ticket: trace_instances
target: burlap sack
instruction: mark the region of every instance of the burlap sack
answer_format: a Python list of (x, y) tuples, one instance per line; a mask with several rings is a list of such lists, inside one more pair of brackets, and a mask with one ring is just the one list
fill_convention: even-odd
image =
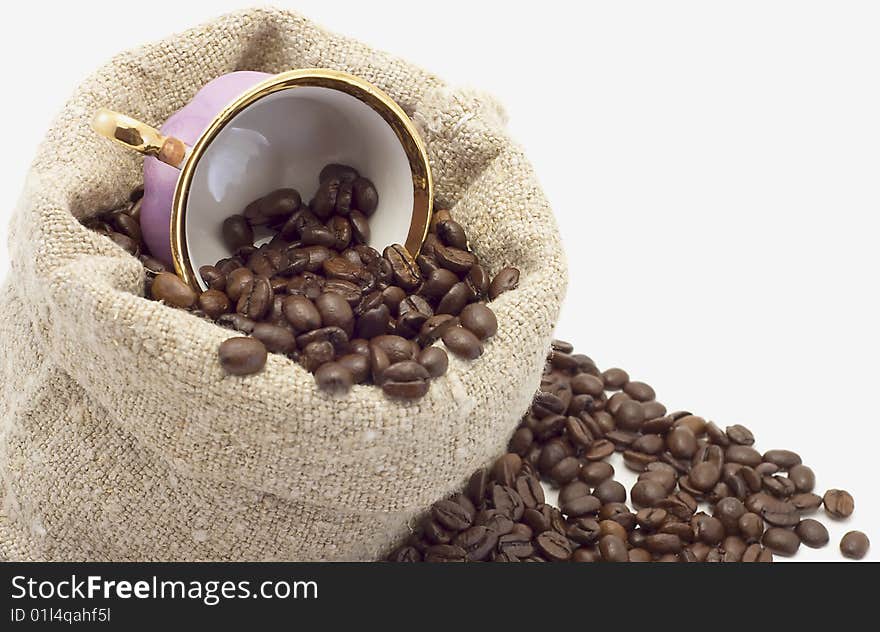
[[(505, 135), (503, 113), (491, 100), (471, 92), (450, 90), (441, 80), (399, 59), (323, 30), (296, 14), (267, 8), (240, 12), (160, 42), (120, 55), (83, 83), (65, 107), (40, 148), (11, 224), (11, 271), (0, 293), (0, 473), (2, 480), (0, 559), (26, 560), (374, 560), (405, 532), (413, 516), (463, 482), (468, 474), (500, 452), (535, 391), (565, 287), (565, 266), (554, 219), (525, 156)], [(280, 356), (270, 357), (265, 372), (246, 378), (226, 376), (217, 363), (216, 346), (231, 333), (213, 324), (142, 297), (144, 277), (138, 261), (79, 223), (82, 218), (121, 204), (143, 176), (140, 158), (93, 135), (87, 123), (96, 107), (108, 106), (158, 126), (210, 79), (238, 68), (274, 72), (312, 66), (337, 68), (362, 76), (388, 92), (415, 119), (429, 147), (439, 204), (450, 207), (467, 228), (479, 257), (494, 271), (513, 263), (523, 271), (520, 286), (493, 303), (501, 328), (477, 362), (452, 360), (447, 376), (434, 382), (427, 397), (414, 403), (392, 402), (373, 386), (359, 386), (337, 399), (321, 394), (303, 368)]]

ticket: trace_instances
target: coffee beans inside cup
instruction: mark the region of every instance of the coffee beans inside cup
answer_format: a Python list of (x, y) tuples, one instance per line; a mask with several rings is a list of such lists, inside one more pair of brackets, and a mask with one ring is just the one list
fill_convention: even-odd
[[(261, 371), (270, 353), (286, 355), (313, 373), (319, 388), (332, 393), (345, 393), (354, 383), (375, 384), (392, 398), (415, 399), (427, 394), (431, 380), (444, 375), (449, 364), (445, 349), (468, 361), (481, 357), (485, 342), (495, 335), (500, 323), (487, 303), (519, 285), (519, 270), (502, 266), (493, 277), (469, 247), (465, 230), (447, 210), (437, 209), (418, 257), (401, 244), (391, 244), (381, 253), (369, 246), (370, 218), (379, 204), (379, 194), (372, 182), (347, 165), (331, 164), (320, 171), (318, 191), (307, 205), (295, 189), (283, 188), (270, 192), (223, 221), (220, 233), (230, 255), (198, 270), (208, 289), (198, 294), (146, 251), (137, 222), (137, 194), (129, 208), (91, 219), (86, 223), (141, 259), (147, 272), (147, 295), (170, 306), (188, 310), (242, 335), (224, 341), (217, 352), (220, 365), (231, 375), (248, 375)], [(254, 243), (258, 232), (269, 232), (268, 236)]]
[[(416, 526), (413, 535), (388, 555), (389, 562), (771, 562), (775, 556), (792, 556), (803, 546), (817, 549), (829, 543), (828, 529), (812, 515), (824, 504), (827, 515), (836, 521), (853, 515), (855, 502), (847, 491), (835, 489), (816, 495), (814, 472), (790, 450), (757, 451), (753, 432), (741, 425), (722, 426), (686, 411), (668, 412), (649, 385), (631, 380), (627, 372), (616, 368), (601, 372), (589, 357), (575, 353), (571, 344), (555, 340), (546, 365), (540, 389), (508, 445), (508, 451), (489, 468), (476, 470), (462, 492), (435, 503)], [(850, 530), (839, 543), (842, 555), (861, 560), (871, 545), (863, 532)], [(607, 459), (616, 452), (621, 453), (624, 466), (639, 477), (629, 490), (615, 479), (616, 472)], [(555, 506), (546, 497), (544, 485), (559, 490)]]

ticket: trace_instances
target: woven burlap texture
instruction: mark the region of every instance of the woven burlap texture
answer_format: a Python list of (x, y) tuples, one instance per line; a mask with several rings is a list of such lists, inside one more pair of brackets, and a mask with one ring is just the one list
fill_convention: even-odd
[[(405, 534), (414, 516), (461, 484), (469, 473), (500, 453), (537, 387), (565, 288), (566, 268), (553, 215), (523, 152), (506, 136), (504, 114), (495, 102), (477, 92), (453, 90), (436, 77), (395, 57), (324, 30), (295, 13), (256, 8), (221, 17), (211, 23), (118, 56), (82, 84), (64, 108), (39, 149), (10, 228), (11, 271), (0, 292), (0, 560), (372, 560)], [(286, 357), (271, 356), (263, 373), (243, 378), (225, 375), (217, 361), (217, 347), (231, 332), (190, 314), (143, 298), (144, 274), (140, 263), (107, 239), (82, 227), (80, 219), (121, 205), (142, 178), (141, 158), (96, 136), (87, 124), (96, 108), (107, 106), (158, 126), (211, 79), (234, 70), (282, 71), (301, 67), (330, 67), (357, 74), (388, 92), (413, 118), (428, 145), (439, 204), (449, 207), (470, 233), (475, 251), (492, 272), (513, 264), (522, 271), (520, 286), (493, 302), (500, 328), (478, 361), (451, 360), (448, 375), (435, 381), (425, 399), (409, 403), (389, 400), (374, 386), (357, 386), (346, 396), (331, 397), (317, 390), (311, 375)]]

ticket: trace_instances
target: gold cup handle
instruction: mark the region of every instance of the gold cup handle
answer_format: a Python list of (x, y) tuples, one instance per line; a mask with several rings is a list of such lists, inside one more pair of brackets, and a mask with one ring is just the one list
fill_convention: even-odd
[(184, 142), (176, 138), (163, 136), (158, 130), (126, 115), (102, 107), (96, 113), (92, 121), (92, 127), (97, 133), (126, 147), (147, 155), (155, 157), (159, 160), (173, 167), (180, 169), (189, 153), (190, 149)]

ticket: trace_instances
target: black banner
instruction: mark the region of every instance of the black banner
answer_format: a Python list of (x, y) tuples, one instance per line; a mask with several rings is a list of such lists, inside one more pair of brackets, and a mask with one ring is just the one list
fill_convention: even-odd
[(566, 610), (628, 613), (657, 611), (686, 599), (690, 614), (702, 604), (714, 609), (723, 603), (742, 608), (741, 598), (748, 596), (748, 609), (775, 606), (780, 594), (796, 588), (800, 603), (834, 603), (834, 599), (849, 600), (846, 596), (866, 570), (873, 575), (876, 565), (812, 564), (736, 565), (656, 564), (632, 565), (598, 564), (317, 564), (306, 563), (238, 564), (168, 564), (0, 563), (2, 590), (1, 630), (38, 629), (86, 625), (90, 629), (131, 629), (158, 624), (175, 629), (187, 623), (224, 628), (295, 620), (300, 616), (319, 616), (323, 624), (350, 621), (353, 615), (361, 623), (388, 623), (405, 615), (428, 621), (440, 613), (492, 612), (494, 618), (534, 615), (543, 609), (557, 617)]

